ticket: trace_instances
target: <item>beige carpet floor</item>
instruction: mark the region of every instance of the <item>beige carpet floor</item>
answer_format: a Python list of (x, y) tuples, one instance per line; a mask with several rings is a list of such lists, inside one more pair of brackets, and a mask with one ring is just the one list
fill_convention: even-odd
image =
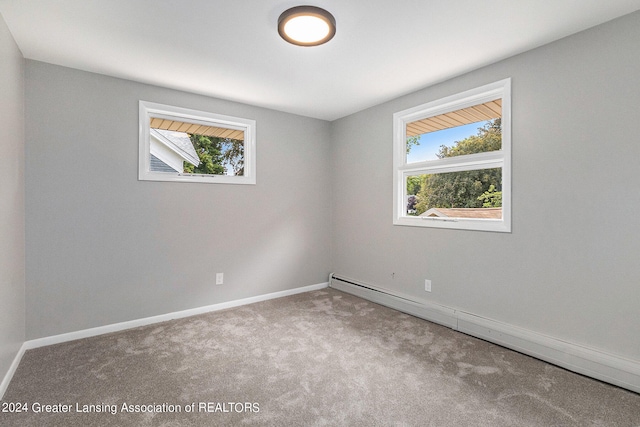
[(27, 351), (4, 397), (3, 404), (14, 412), (0, 412), (0, 426), (421, 426), (611, 426), (640, 427), (640, 395), (590, 379), (509, 350), (332, 289), (327, 289)]

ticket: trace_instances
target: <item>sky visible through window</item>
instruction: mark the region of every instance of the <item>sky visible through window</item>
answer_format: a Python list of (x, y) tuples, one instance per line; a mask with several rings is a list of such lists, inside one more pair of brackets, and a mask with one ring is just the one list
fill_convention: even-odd
[(440, 146), (445, 145), (449, 147), (454, 146), (456, 141), (459, 141), (473, 135), (477, 135), (478, 129), (486, 125), (488, 121), (483, 121), (465, 125), (419, 135), (419, 145), (411, 147), (410, 151), (407, 155), (407, 163), (412, 163), (430, 160), (436, 160), (439, 158), (435, 155), (440, 151)]

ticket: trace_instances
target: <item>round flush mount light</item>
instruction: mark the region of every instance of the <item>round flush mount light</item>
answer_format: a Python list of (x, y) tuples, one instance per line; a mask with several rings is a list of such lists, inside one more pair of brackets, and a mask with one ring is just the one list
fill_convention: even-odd
[(335, 19), (327, 10), (312, 6), (297, 6), (289, 9), (283, 12), (278, 19), (278, 32), (283, 39), (290, 43), (301, 46), (317, 46), (325, 43), (332, 39), (336, 31), (336, 26)]

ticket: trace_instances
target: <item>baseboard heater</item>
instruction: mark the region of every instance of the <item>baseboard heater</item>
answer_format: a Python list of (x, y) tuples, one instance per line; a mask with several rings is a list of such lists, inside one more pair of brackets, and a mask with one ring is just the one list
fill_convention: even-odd
[(391, 290), (365, 283), (345, 276), (332, 273), (329, 278), (329, 287), (345, 292), (388, 307), (450, 328), (461, 332), (511, 349), (562, 367), (566, 369), (640, 393), (640, 361), (632, 360), (598, 350), (571, 343), (516, 326), (437, 304)]
[(377, 303), (406, 313), (427, 320), (449, 327), (453, 329), (457, 329), (457, 318), (455, 310), (447, 307), (421, 300), (393, 291), (361, 282), (354, 279), (332, 273), (329, 282), (330, 287), (352, 294)]

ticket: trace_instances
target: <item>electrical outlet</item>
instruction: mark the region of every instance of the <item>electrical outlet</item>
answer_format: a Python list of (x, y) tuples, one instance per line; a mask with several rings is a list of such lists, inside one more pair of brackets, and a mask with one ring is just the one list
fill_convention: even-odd
[(216, 273), (216, 285), (222, 285), (223, 283), (223, 273)]
[(425, 282), (425, 291), (427, 292), (431, 292), (432, 288), (431, 285), (431, 280), (426, 279)]

